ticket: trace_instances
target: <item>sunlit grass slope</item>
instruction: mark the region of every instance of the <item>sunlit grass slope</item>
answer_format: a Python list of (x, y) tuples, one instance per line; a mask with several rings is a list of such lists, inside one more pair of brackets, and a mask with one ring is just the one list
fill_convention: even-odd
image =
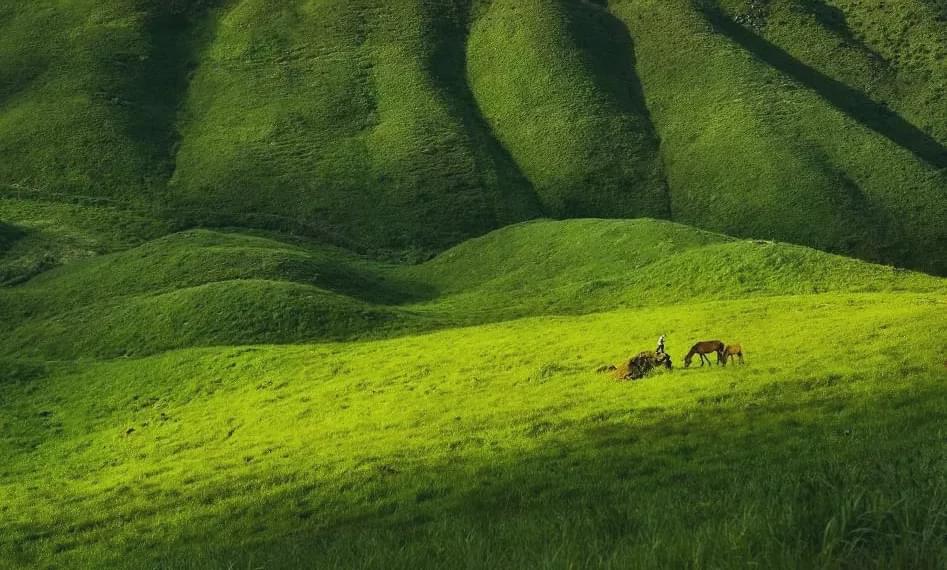
[(573, 220), (533, 222), (509, 227), (465, 243), (424, 264), (410, 266), (382, 264), (306, 241), (287, 242), (274, 235), (251, 235), (200, 230), (172, 234), (124, 251), (79, 261), (43, 273), (19, 286), (0, 290), (0, 314), (8, 327), (0, 333), (0, 354), (62, 359), (140, 355), (184, 347), (254, 343), (275, 343), (377, 337), (544, 314), (586, 313), (624, 307), (837, 291), (944, 291), (944, 280), (826, 254), (803, 247), (733, 239), (662, 221)]
[[(944, 295), (872, 293), (767, 298), (661, 307), (575, 317), (543, 317), (382, 341), (312, 346), (227, 348), (179, 351), (143, 359), (72, 365), (5, 363), (0, 418), (0, 566), (226, 568), (230, 567), (475, 568), (516, 567), (762, 567), (941, 568), (946, 559), (947, 489), (943, 427), (947, 417), (947, 395), (943, 388)], [(635, 383), (616, 383), (592, 370), (650, 345), (661, 331), (669, 334), (669, 349), (677, 360), (693, 339), (714, 337), (743, 342), (747, 366), (673, 371)]]
[[(244, 230), (185, 230), (109, 207), (68, 205), (5, 199), (0, 202), (0, 267), (17, 278), (0, 288), (0, 529), (0, 567), (195, 568), (329, 566), (379, 568), (419, 567), (720, 566), (939, 568), (945, 559), (947, 489), (942, 431), (947, 407), (942, 381), (947, 292), (944, 279), (849, 259), (794, 245), (733, 238), (655, 219), (536, 221), (502, 228), (417, 265), (386, 264), (305, 238)], [(691, 342), (711, 337), (744, 344), (747, 367), (677, 370), (635, 383), (616, 383), (593, 370), (651, 346), (663, 332), (677, 365)]]

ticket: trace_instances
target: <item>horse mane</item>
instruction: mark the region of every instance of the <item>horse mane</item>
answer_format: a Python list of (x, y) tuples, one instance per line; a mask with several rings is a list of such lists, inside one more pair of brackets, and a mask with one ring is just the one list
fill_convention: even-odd
[(690, 350), (684, 357), (683, 359), (685, 363), (686, 364), (690, 362), (695, 354), (697, 353), (697, 347), (695, 344)]

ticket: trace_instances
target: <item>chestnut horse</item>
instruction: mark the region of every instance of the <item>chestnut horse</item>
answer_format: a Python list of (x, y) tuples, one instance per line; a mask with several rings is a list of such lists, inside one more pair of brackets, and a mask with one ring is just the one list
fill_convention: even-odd
[(700, 358), (702, 367), (705, 363), (711, 364), (710, 360), (706, 355), (712, 353), (717, 353), (717, 363), (721, 365), (724, 351), (724, 342), (717, 340), (711, 341), (703, 341), (696, 343), (684, 357), (684, 364), (685, 368), (689, 367), (693, 357), (696, 353)]
[(745, 365), (743, 354), (742, 347), (739, 343), (726, 346), (723, 352), (723, 361), (722, 363), (725, 367), (729, 359), (731, 362), (736, 357), (740, 365)]

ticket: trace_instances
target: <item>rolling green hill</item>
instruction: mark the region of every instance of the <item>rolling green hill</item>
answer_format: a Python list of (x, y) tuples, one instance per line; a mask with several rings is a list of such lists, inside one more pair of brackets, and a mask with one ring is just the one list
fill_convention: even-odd
[[(0, 568), (63, 567), (166, 568), (291, 567), (643, 567), (744, 565), (903, 568), (938, 568), (947, 557), (942, 428), (947, 408), (942, 383), (945, 279), (770, 241), (738, 239), (661, 220), (544, 220), (515, 224), (461, 244), (420, 265), (384, 263), (312, 239), (251, 230), (180, 229), (121, 209), (4, 199), (0, 270), (11, 279), (0, 291), (0, 456)], [(616, 382), (594, 370), (648, 347), (664, 332), (677, 368), (634, 384)], [(742, 342), (747, 366), (681, 370), (681, 356), (700, 337)]]
[[(34, 0), (0, 2), (0, 568), (29, 568), (822, 568), (940, 570), (947, 566), (947, 393), (943, 384), (947, 309), (947, 4), (940, 0)], [(663, 333), (675, 368), (626, 383), (595, 371), (652, 347)], [(746, 366), (681, 366), (691, 344), (705, 338), (743, 344)]]
[[(451, 249), (428, 262), (414, 266), (381, 263), (308, 240), (289, 240), (281, 235), (192, 230), (170, 234), (121, 251), (82, 259), (47, 270), (19, 286), (0, 289), (0, 315), (9, 326), (0, 335), (0, 355), (60, 359), (140, 355), (193, 346), (338, 340), (383, 337), (546, 314), (575, 314), (637, 306), (664, 305), (769, 296), (835, 292), (944, 292), (943, 279), (865, 263), (793, 245), (736, 239), (667, 222), (646, 220), (537, 221), (510, 226)], [(21, 265), (19, 256), (0, 257), (0, 268), (8, 272)], [(9, 218), (33, 212), (15, 203), (4, 211)], [(141, 233), (137, 225), (129, 227), (130, 234)]]
[(947, 269), (947, 110), (947, 36), (943, 4), (933, 0), (818, 0), (523, 1), (337, 0), (121, 1), (43, 1), (0, 5), (0, 184), (25, 191), (103, 197), (161, 211), (177, 225), (227, 225), (299, 230), (377, 255), (418, 258), (511, 223), (539, 217), (658, 217), (742, 237), (780, 240), (943, 274)]

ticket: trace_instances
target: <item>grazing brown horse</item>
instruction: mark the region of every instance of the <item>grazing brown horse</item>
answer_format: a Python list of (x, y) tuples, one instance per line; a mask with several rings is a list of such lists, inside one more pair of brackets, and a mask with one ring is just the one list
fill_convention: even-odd
[(735, 356), (741, 366), (745, 364), (743, 356), (742, 346), (739, 343), (726, 346), (723, 352), (723, 361), (722, 363), (725, 367), (729, 359), (731, 362)]
[(703, 341), (696, 343), (684, 357), (684, 364), (685, 368), (689, 367), (693, 357), (695, 354), (699, 355), (702, 367), (705, 363), (711, 364), (710, 360), (706, 355), (712, 353), (717, 353), (717, 363), (721, 365), (722, 361), (724, 348), (724, 343), (718, 340), (711, 341)]

